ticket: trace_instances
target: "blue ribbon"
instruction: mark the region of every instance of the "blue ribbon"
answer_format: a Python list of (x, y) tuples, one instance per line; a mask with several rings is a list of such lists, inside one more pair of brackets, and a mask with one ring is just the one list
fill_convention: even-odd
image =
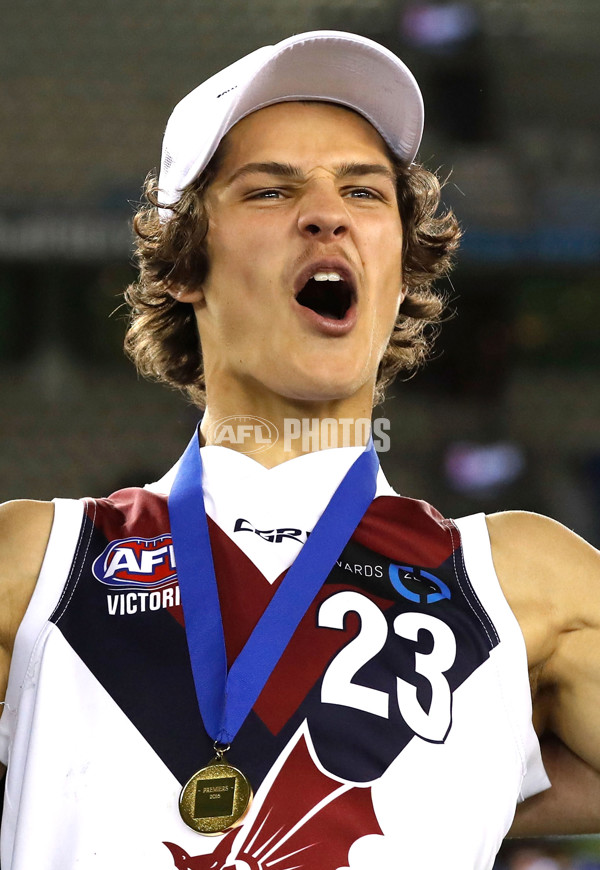
[(169, 514), (189, 652), (199, 708), (207, 733), (219, 744), (230, 744), (253, 706), (300, 622), (374, 497), (379, 464), (372, 439), (347, 472), (308, 539), (282, 581), (228, 674), (223, 627), (202, 488), (202, 461), (196, 431), (183, 455), (168, 501)]

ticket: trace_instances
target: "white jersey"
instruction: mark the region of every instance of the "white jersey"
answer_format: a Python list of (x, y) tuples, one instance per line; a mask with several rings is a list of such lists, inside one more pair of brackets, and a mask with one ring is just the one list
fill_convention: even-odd
[[(180, 788), (213, 754), (200, 718), (189, 664), (166, 502), (172, 474), (150, 488), (124, 490), (106, 499), (56, 502), (55, 520), (40, 578), (16, 640), (5, 709), (0, 724), (0, 757), (8, 766), (0, 858), (3, 870), (120, 870), (128, 867), (149, 870), (374, 870), (489, 870), (519, 801), (549, 786), (531, 722), (531, 704), (524, 639), (497, 582), (483, 514), (451, 522), (422, 502), (395, 496), (380, 473), (377, 495), (292, 638), (231, 747), (228, 759), (251, 780), (256, 797), (242, 826), (221, 837), (203, 837), (184, 825), (177, 808)], [(303, 456), (270, 470), (224, 447), (203, 448), (205, 496), (229, 665), (238, 653), (359, 449), (346, 448)]]

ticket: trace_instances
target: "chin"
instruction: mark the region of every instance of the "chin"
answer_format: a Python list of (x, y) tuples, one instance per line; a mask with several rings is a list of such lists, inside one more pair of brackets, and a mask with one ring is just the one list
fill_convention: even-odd
[[(321, 371), (316, 378), (314, 372), (302, 379), (298, 379), (294, 383), (288, 382), (280, 393), (291, 399), (312, 402), (330, 402), (347, 400), (353, 397), (363, 390), (368, 389), (364, 379), (354, 379), (324, 376)], [(369, 389), (373, 389), (369, 380)]]

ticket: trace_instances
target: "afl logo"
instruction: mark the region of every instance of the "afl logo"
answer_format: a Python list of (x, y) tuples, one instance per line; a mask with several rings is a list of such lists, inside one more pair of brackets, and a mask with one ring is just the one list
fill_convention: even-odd
[(101, 555), (97, 557), (92, 566), (92, 572), (98, 581), (114, 588), (154, 588), (172, 583), (176, 580), (176, 569), (174, 552), (171, 535), (165, 534), (151, 539), (135, 538), (113, 541), (109, 543)]
[(249, 454), (263, 452), (277, 442), (279, 435), (277, 427), (267, 419), (259, 417), (234, 415), (216, 420), (211, 426), (209, 434), (210, 444), (229, 447), (233, 445), (242, 453)]

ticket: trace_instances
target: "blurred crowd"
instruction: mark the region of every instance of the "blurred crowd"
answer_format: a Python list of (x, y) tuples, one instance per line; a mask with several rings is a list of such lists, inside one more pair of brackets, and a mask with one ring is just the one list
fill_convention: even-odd
[(596, 850), (593, 843), (588, 840), (581, 842), (576, 837), (567, 842), (547, 840), (546, 841), (521, 843), (517, 841), (507, 841), (496, 862), (493, 870), (600, 870), (600, 852), (593, 854)]

